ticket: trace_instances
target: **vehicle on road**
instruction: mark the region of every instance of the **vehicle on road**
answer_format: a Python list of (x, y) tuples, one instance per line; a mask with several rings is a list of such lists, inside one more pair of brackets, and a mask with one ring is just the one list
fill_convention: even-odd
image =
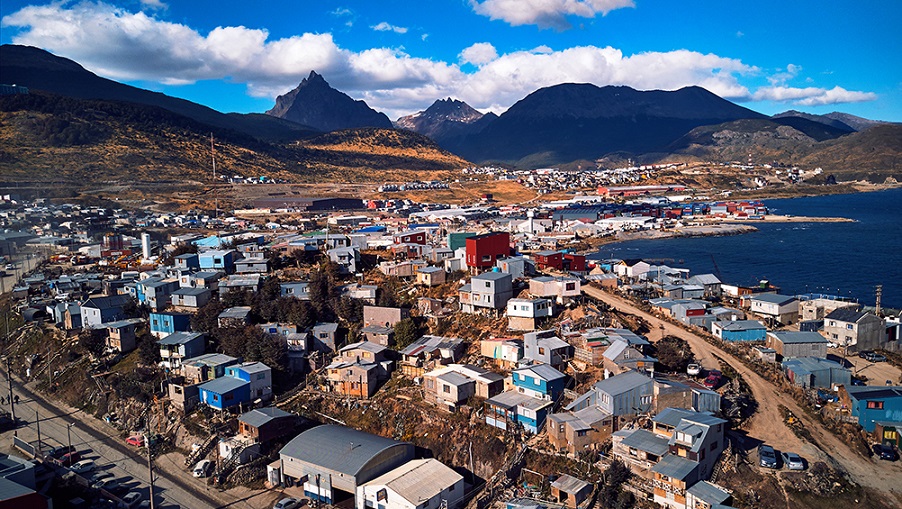
[(126, 441), (127, 444), (139, 447), (143, 447), (145, 443), (144, 435), (134, 435), (127, 438)]
[(136, 507), (142, 501), (143, 497), (140, 493), (135, 491), (131, 491), (122, 497), (120, 506), (124, 509), (132, 509)]
[(88, 473), (92, 471), (96, 468), (95, 462), (92, 460), (81, 460), (69, 467), (70, 471), (80, 475)]
[(212, 473), (214, 465), (212, 461), (205, 459), (198, 462), (195, 466), (193, 470), (193, 476), (199, 478), (208, 477)]
[(779, 465), (776, 454), (776, 451), (770, 446), (766, 445), (762, 445), (758, 447), (759, 466), (767, 468), (778, 469)]
[(698, 376), (701, 372), (701, 367), (699, 364), (695, 363), (690, 363), (687, 367), (687, 374), (691, 376)]
[(47, 449), (45, 455), (53, 458), (58, 459), (65, 454), (76, 450), (74, 447), (71, 448), (67, 446), (57, 446), (55, 447), (51, 447)]
[(795, 453), (791, 452), (782, 452), (781, 455), (784, 464), (788, 469), (793, 470), (804, 470), (805, 468), (804, 460), (799, 456)]
[(717, 387), (720, 383), (722, 379), (722, 372), (718, 370), (711, 370), (708, 375), (704, 382), (705, 387), (712, 389)]
[(70, 466), (80, 461), (81, 459), (81, 454), (77, 451), (72, 451), (63, 455), (60, 459), (61, 463), (65, 466)]
[(301, 501), (294, 498), (289, 497), (279, 500), (273, 507), (273, 509), (295, 509), (301, 507)]
[(858, 357), (866, 359), (869, 358), (867, 357), (873, 354), (874, 352), (870, 350), (863, 350), (858, 353)]
[(120, 481), (112, 477), (101, 480), (92, 485), (92, 488), (99, 489), (103, 489), (107, 491), (112, 491), (120, 487)]
[(895, 461), (899, 459), (899, 453), (892, 445), (888, 444), (874, 444), (872, 448), (874, 453), (878, 456), (879, 459), (889, 461)]
[(883, 355), (874, 353), (867, 357), (868, 361), (877, 363), (878, 362), (884, 362), (888, 359)]

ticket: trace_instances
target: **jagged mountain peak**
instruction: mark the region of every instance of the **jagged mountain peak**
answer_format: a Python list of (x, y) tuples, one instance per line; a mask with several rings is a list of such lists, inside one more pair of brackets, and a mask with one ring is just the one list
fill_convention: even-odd
[(480, 120), (484, 115), (464, 102), (459, 100), (449, 97), (445, 99), (438, 99), (427, 109), (398, 119), (394, 124), (396, 127), (409, 130), (435, 138), (440, 138), (450, 130), (459, 130)]

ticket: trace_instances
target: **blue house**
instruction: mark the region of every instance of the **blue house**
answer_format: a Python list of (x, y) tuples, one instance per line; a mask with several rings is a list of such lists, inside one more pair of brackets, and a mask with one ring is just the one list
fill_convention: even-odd
[(252, 399), (258, 399), (267, 400), (272, 398), (272, 372), (270, 367), (260, 362), (248, 362), (240, 364), (226, 367), (225, 375), (230, 377), (249, 382), (249, 397)]
[(204, 383), (199, 386), (199, 396), (200, 402), (216, 409), (222, 410), (250, 402), (250, 382), (229, 376), (224, 376)]
[(186, 253), (175, 257), (175, 267), (179, 269), (191, 269), (196, 270), (200, 268), (198, 255), (194, 253)]
[(233, 273), (235, 268), (235, 261), (238, 255), (236, 251), (232, 250), (211, 250), (202, 252), (198, 254), (200, 268), (206, 270), (214, 269), (223, 271), (229, 274)]
[(496, 395), (484, 402), (485, 408), (484, 412), (486, 423), (499, 429), (506, 430), (521, 427), (527, 432), (538, 434), (542, 429), (546, 419), (555, 404), (549, 400), (536, 398), (520, 392), (513, 390)]
[(711, 329), (713, 334), (725, 341), (739, 342), (746, 341), (765, 341), (767, 331), (765, 325), (756, 320), (735, 320), (737, 321), (721, 322), (719, 321), (712, 323)]
[(512, 371), (512, 382), (518, 393), (523, 394), (539, 399), (557, 401), (565, 388), (567, 376), (547, 364), (537, 364)]
[(187, 313), (163, 312), (151, 312), (149, 315), (150, 329), (150, 333), (156, 337), (161, 338), (165, 337), (176, 332), (186, 332), (190, 331), (190, 322), (191, 314)]
[(841, 400), (852, 412), (852, 416), (857, 417), (860, 425), (868, 432), (874, 432), (876, 422), (892, 421), (897, 422), (902, 421), (902, 386), (853, 386), (847, 385), (841, 393)]

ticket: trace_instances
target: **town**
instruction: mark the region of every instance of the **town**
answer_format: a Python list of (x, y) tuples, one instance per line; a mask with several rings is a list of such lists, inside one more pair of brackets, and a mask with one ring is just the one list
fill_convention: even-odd
[[(828, 294), (785, 295), (770, 281), (746, 287), (656, 260), (604, 258), (596, 246), (625, 234), (711, 235), (741, 233), (732, 222), (771, 221), (762, 201), (700, 201), (681, 186), (600, 186), (596, 195), (529, 204), (498, 206), (489, 194), (469, 206), (392, 200), (315, 197), (260, 199), (247, 209), (164, 213), (6, 196), (0, 209), (4, 338), (5, 393), (0, 406), (5, 450), (0, 481), (25, 507), (127, 507), (219, 507), (246, 502), (249, 507), (460, 508), (769, 507), (761, 498), (787, 498), (788, 489), (881, 508), (894, 505), (874, 494), (898, 481), (902, 396), (899, 312)], [(412, 188), (441, 189), (441, 183), (419, 183)]]

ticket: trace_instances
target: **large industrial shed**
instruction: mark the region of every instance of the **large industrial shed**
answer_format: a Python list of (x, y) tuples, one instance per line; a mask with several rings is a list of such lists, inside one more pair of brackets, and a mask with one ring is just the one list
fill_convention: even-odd
[(282, 483), (302, 484), (307, 497), (330, 504), (337, 499), (335, 489), (353, 497), (359, 486), (384, 474), (414, 458), (414, 447), (411, 443), (400, 442), (337, 425), (322, 425), (304, 432), (293, 439), (280, 450), (281, 478)]

